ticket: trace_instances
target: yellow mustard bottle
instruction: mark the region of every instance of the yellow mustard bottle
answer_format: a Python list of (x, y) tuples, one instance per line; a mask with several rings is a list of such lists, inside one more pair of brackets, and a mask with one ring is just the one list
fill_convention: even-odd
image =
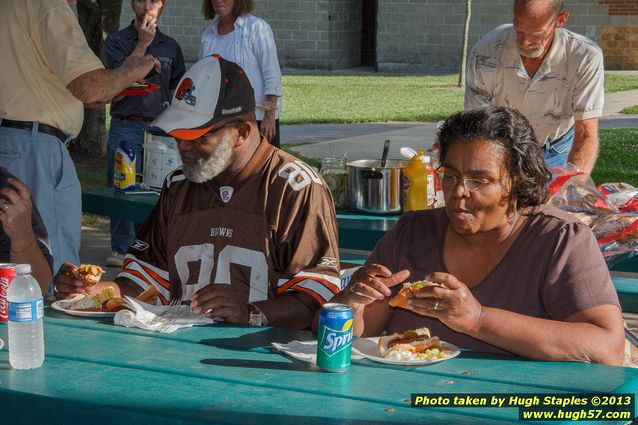
[(402, 183), (403, 195), (403, 212), (422, 210), (428, 208), (427, 189), (427, 169), (424, 165), (421, 159), (423, 155), (423, 151), (419, 150), (417, 154), (410, 159), (408, 166), (403, 169)]

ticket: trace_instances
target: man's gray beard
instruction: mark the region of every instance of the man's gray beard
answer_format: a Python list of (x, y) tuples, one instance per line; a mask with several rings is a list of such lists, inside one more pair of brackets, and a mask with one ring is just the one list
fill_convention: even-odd
[(529, 58), (535, 59), (541, 57), (545, 49), (545, 47), (541, 45), (537, 47), (532, 49), (524, 50), (518, 41), (517, 40), (516, 44), (520, 55)]
[(218, 146), (208, 159), (197, 158), (197, 164), (183, 164), (182, 166), (185, 177), (189, 180), (196, 183), (202, 183), (212, 179), (225, 170), (229, 166), (232, 161), (232, 140), (229, 134), (225, 134)]

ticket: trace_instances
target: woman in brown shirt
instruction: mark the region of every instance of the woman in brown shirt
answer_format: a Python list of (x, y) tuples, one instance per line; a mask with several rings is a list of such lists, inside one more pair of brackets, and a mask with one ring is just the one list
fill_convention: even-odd
[[(618, 299), (605, 263), (589, 228), (566, 213), (544, 204), (548, 196), (548, 186), (551, 176), (529, 123), (517, 110), (489, 107), (457, 113), (448, 119), (439, 133), (441, 163), (445, 170), (441, 175), (446, 208), (407, 213), (379, 243), (365, 265), (354, 274), (348, 287), (332, 300), (350, 304), (355, 316), (355, 335), (371, 336), (427, 326), (433, 334), (460, 347), (492, 352), (509, 353), (540, 360), (581, 361), (622, 365), (624, 343), (623, 324)], [(446, 287), (424, 287), (410, 303), (410, 310), (391, 308), (388, 302), (405, 281), (421, 280), (426, 278)]]

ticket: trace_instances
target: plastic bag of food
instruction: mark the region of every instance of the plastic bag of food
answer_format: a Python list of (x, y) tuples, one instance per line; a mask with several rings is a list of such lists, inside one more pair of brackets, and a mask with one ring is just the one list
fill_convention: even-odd
[(598, 186), (598, 189), (607, 196), (608, 201), (621, 212), (638, 212), (638, 188), (626, 183), (618, 182), (620, 183), (605, 183)]
[(609, 203), (605, 195), (600, 192), (589, 175), (578, 171), (572, 168), (551, 167), (553, 179), (550, 185), (550, 196), (549, 204), (562, 210), (575, 214), (589, 225), (593, 224), (599, 218), (610, 214), (619, 213), (618, 209)]
[(591, 228), (598, 242), (601, 251), (609, 267), (617, 263), (632, 257), (638, 254), (638, 214), (625, 213), (619, 214), (611, 214), (598, 219)]

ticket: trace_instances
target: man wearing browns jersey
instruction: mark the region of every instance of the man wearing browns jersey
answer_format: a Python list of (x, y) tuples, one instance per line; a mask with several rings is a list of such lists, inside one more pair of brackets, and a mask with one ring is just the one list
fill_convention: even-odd
[[(123, 293), (137, 294), (150, 285), (155, 285), (164, 303), (176, 298), (191, 305), (194, 312), (236, 323), (301, 328), (308, 328), (318, 307), (340, 290), (336, 217), (331, 195), (320, 176), (306, 164), (269, 144), (259, 133), (255, 118), (255, 104), (253, 90), (242, 69), (236, 64), (211, 55), (196, 63), (181, 79), (170, 106), (152, 124), (176, 138), (184, 167), (167, 176), (158, 203), (132, 243), (116, 281)], [(64, 297), (74, 281), (60, 273), (56, 279), (56, 293)]]

